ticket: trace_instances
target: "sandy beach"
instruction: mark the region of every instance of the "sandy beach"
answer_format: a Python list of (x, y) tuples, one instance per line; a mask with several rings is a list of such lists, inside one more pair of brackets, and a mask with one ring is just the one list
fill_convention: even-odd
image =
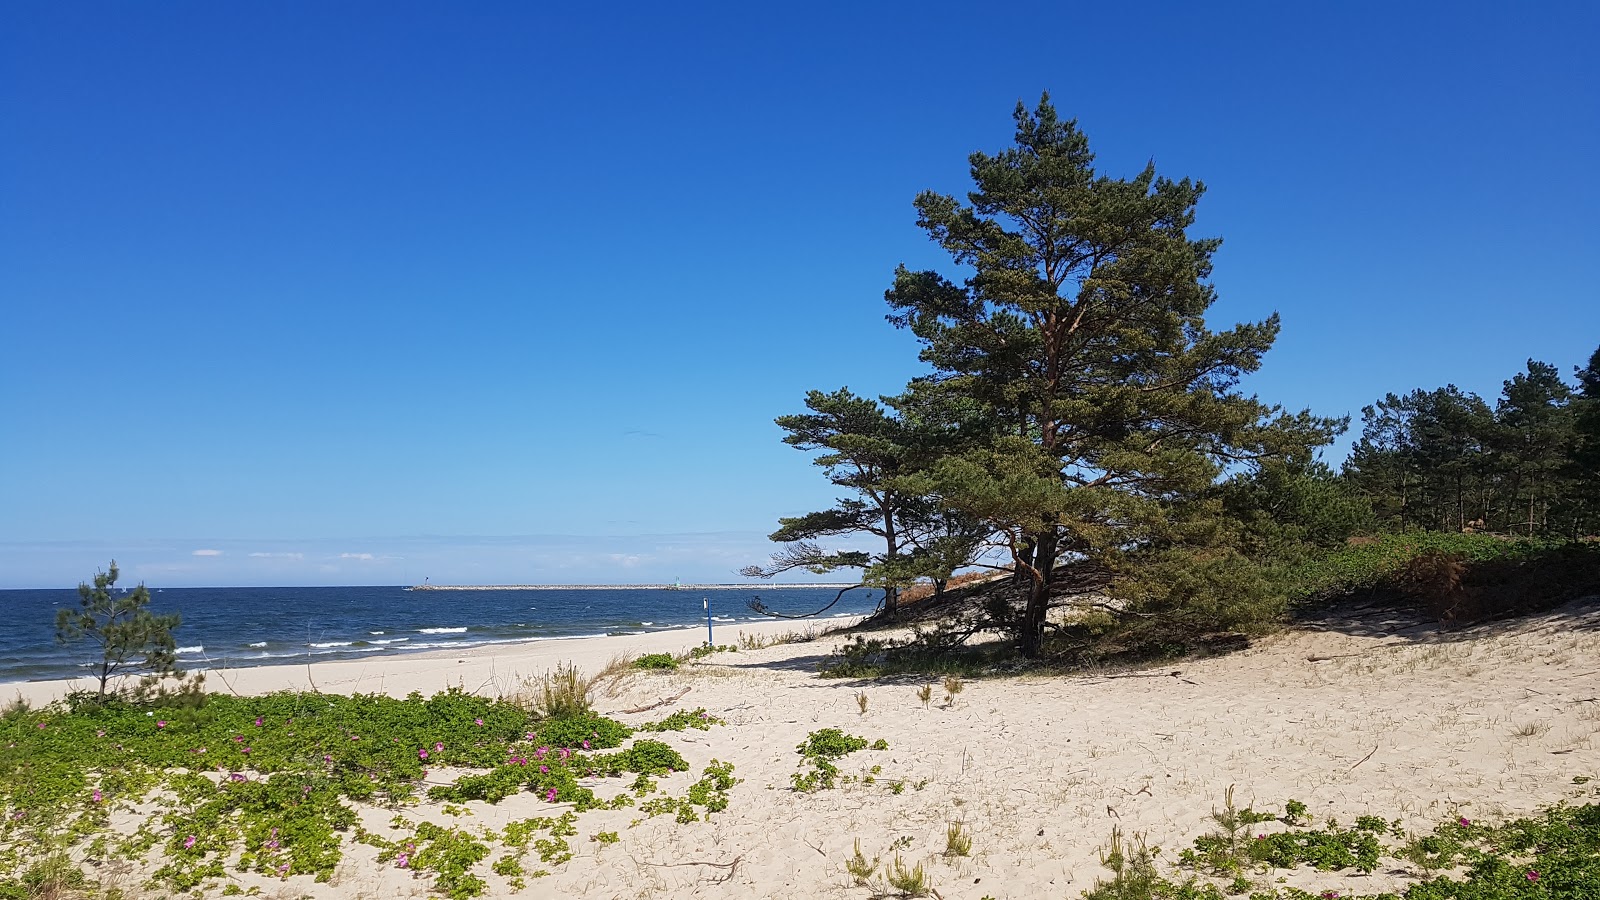
[[(938, 686), (928, 707), (916, 697), (919, 678), (863, 682), (817, 678), (815, 665), (841, 637), (715, 655), (674, 672), (634, 672), (595, 694), (596, 710), (635, 725), (677, 709), (704, 708), (728, 724), (670, 736), (693, 769), (661, 780), (665, 789), (679, 794), (713, 758), (732, 763), (739, 778), (726, 811), (685, 826), (628, 809), (583, 813), (573, 859), (530, 884), (521, 897), (870, 897), (843, 870), (858, 838), (866, 855), (923, 863), (941, 899), (1076, 897), (1104, 873), (1097, 856), (1115, 825), (1162, 848), (1167, 862), (1210, 826), (1208, 816), (1234, 785), (1238, 804), (1276, 811), (1297, 798), (1318, 818), (1399, 817), (1407, 830), (1426, 831), (1446, 817), (1499, 818), (1594, 792), (1573, 778), (1600, 774), (1600, 612), (1591, 605), (1472, 635), (1388, 628), (1382, 623), (1282, 633), (1240, 653), (1153, 670), (1070, 677), (969, 679), (951, 703)], [(485, 693), (510, 693), (520, 681), (568, 660), (593, 673), (617, 654), (684, 651), (703, 640), (703, 632), (682, 632), (482, 648), (470, 654), (417, 655), (296, 667), (240, 669), (214, 673), (208, 684), (215, 691), (431, 692), (454, 686)], [(376, 850), (350, 842), (333, 882), (315, 885), (308, 876), (260, 883), (263, 896), (337, 898), (428, 897), (427, 881), (376, 861)], [(806, 733), (828, 726), (889, 744), (889, 750), (856, 752), (839, 761), (843, 773), (864, 779), (810, 795), (789, 788)], [(426, 805), (404, 814), (478, 828), (560, 810), (527, 793), (492, 805), (475, 801), (453, 819)], [(1286, 884), (1344, 893), (1381, 891), (1400, 883), (1398, 872), (1382, 866), (1371, 876), (1290, 872)], [(717, 640), (732, 643), (739, 633), (771, 637), (808, 627), (801, 622), (730, 626)], [(0, 696), (47, 700), (66, 688), (61, 682), (0, 686)], [(970, 857), (944, 857), (946, 827), (960, 821), (973, 838)], [(367, 827), (381, 830), (394, 811), (375, 807), (361, 811)], [(675, 696), (678, 700), (645, 713), (623, 712)], [(598, 831), (617, 831), (614, 845), (588, 841)], [(490, 896), (509, 896), (506, 886), (490, 874)], [(458, 773), (435, 771), (428, 781), (448, 784)]]

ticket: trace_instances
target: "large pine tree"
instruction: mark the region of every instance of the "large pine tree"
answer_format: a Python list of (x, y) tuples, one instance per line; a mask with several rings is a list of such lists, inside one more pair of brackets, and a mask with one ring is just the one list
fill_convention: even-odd
[(1060, 119), (1047, 94), (1033, 112), (1017, 105), (1015, 145), (994, 156), (978, 152), (969, 157), (975, 188), (965, 201), (929, 191), (915, 199), (919, 225), (971, 275), (958, 284), (935, 272), (900, 270), (887, 297), (896, 324), (909, 328), (923, 343), (922, 358), (935, 368), (930, 380), (984, 404), (1004, 431), (986, 445), (947, 459), (938, 466), (940, 501), (984, 520), (1007, 537), (1026, 588), (1019, 640), (1024, 655), (1040, 656), (1054, 570), (1064, 555), (1105, 558), (1186, 539), (1194, 523), (1185, 505), (1211, 487), (1227, 465), (1289, 454), (1304, 458), (1338, 426), (1305, 413), (1289, 415), (1235, 390), (1241, 376), (1255, 370), (1278, 332), (1278, 317), (1213, 333), (1204, 318), (1217, 295), (1208, 280), (1218, 239), (1189, 237), (1202, 184), (1157, 176), (1153, 164), (1129, 179), (1097, 173), (1087, 140), (1074, 121)]

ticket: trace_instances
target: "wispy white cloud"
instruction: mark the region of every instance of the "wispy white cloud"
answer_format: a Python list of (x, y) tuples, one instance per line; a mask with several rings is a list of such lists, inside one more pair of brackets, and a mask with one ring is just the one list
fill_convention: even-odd
[[(428, 578), (433, 584), (538, 583), (669, 583), (679, 577), (686, 583), (744, 582), (736, 573), (742, 565), (764, 562), (775, 548), (762, 532), (577, 535), (473, 535), (304, 537), (239, 539), (192, 536), (168, 539), (60, 542), (0, 542), (0, 587), (70, 587), (115, 558), (131, 582), (140, 578), (155, 587), (246, 585), (413, 584)], [(196, 546), (216, 553), (194, 556)]]
[(224, 551), (217, 549), (195, 549), (191, 555), (198, 557), (219, 557), (224, 555)]

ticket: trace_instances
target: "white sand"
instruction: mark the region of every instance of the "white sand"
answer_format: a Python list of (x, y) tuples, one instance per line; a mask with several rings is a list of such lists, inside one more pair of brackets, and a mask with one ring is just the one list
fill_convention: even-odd
[[(734, 763), (739, 778), (728, 809), (705, 822), (679, 826), (664, 815), (630, 827), (637, 810), (595, 811), (579, 816), (574, 859), (528, 885), (523, 897), (871, 897), (873, 890), (852, 885), (843, 868), (857, 837), (868, 855), (892, 859), (897, 839), (906, 864), (924, 863), (939, 898), (1074, 898), (1103, 874), (1097, 855), (1114, 825), (1146, 836), (1168, 862), (1209, 826), (1208, 814), (1236, 784), (1238, 803), (1278, 811), (1290, 797), (1306, 802), (1318, 818), (1376, 814), (1424, 831), (1445, 817), (1497, 818), (1595, 792), (1572, 781), (1600, 770), (1600, 612), (1567, 612), (1505, 632), (1447, 644), (1309, 631), (1284, 634), (1235, 655), (1167, 667), (1181, 676), (971, 679), (950, 707), (937, 688), (932, 709), (917, 701), (913, 679), (861, 683), (816, 678), (815, 663), (837, 638), (718, 656), (680, 672), (629, 674), (615, 696), (599, 695), (597, 709), (634, 724), (702, 705), (729, 725), (667, 736), (694, 768), (661, 781), (667, 792), (680, 797), (712, 758)], [(494, 694), (568, 659), (593, 672), (615, 654), (687, 649), (704, 638), (698, 631), (481, 648), (471, 654), (406, 656), (295, 667), (240, 669), (212, 676), (211, 689), (250, 692), (286, 689), (402, 694), (454, 686)], [(428, 896), (426, 881), (374, 862), (375, 850), (351, 843), (333, 884), (316, 885), (307, 877), (263, 884), (268, 897), (379, 898)], [(877, 781), (804, 796), (787, 788), (799, 761), (794, 747), (812, 730), (831, 726), (891, 744), (888, 751), (859, 751), (840, 762), (843, 773), (860, 776), (880, 764)], [(560, 811), (525, 793), (452, 820), (430, 806), (406, 815), (475, 827)], [(1288, 884), (1343, 893), (1382, 891), (1397, 884), (1387, 859), (1377, 874), (1289, 875)], [(944, 858), (946, 824), (958, 820), (974, 836), (971, 858)], [(0, 695), (48, 699), (64, 689), (60, 683), (0, 686)], [(717, 638), (794, 630), (790, 622), (730, 627)], [(641, 715), (618, 712), (687, 690), (677, 703)], [(491, 882), (490, 896), (509, 896), (503, 879), (487, 873), (499, 850), (478, 868)], [(598, 831), (618, 831), (622, 841), (610, 846), (588, 841)], [(362, 816), (378, 829), (393, 812), (373, 809)], [(868, 712), (858, 713), (856, 691), (868, 696)], [(600, 795), (620, 793), (624, 783), (607, 783)]]

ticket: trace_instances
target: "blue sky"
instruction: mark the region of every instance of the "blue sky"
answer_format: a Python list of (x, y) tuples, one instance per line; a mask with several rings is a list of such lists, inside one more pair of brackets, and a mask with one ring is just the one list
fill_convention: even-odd
[(1146, 163), (1208, 184), (1195, 233), (1221, 235), (1213, 325), (1282, 313), (1284, 334), (1249, 387), (1275, 403), (1352, 416), (1384, 392), (1454, 383), (1490, 396), (1532, 356), (1570, 370), (1600, 344), (1600, 294), (1597, 290), (1600, 8), (1592, 4), (1006, 4), (614, 5), (592, 11), (511, 3), (159, 4), (11, 2), (0, 9), (0, 587), (71, 586), (114, 555), (131, 577), (168, 585), (541, 581), (730, 580), (737, 565), (764, 559), (775, 518), (827, 505), (832, 490), (771, 424), (814, 387), (891, 394), (919, 370), (913, 342), (884, 323), (883, 292), (897, 263), (951, 270), (912, 222), (917, 191), (965, 192), (967, 154), (1009, 142), (1012, 106), (1047, 91), (1088, 133), (1105, 172), (1128, 175)]

